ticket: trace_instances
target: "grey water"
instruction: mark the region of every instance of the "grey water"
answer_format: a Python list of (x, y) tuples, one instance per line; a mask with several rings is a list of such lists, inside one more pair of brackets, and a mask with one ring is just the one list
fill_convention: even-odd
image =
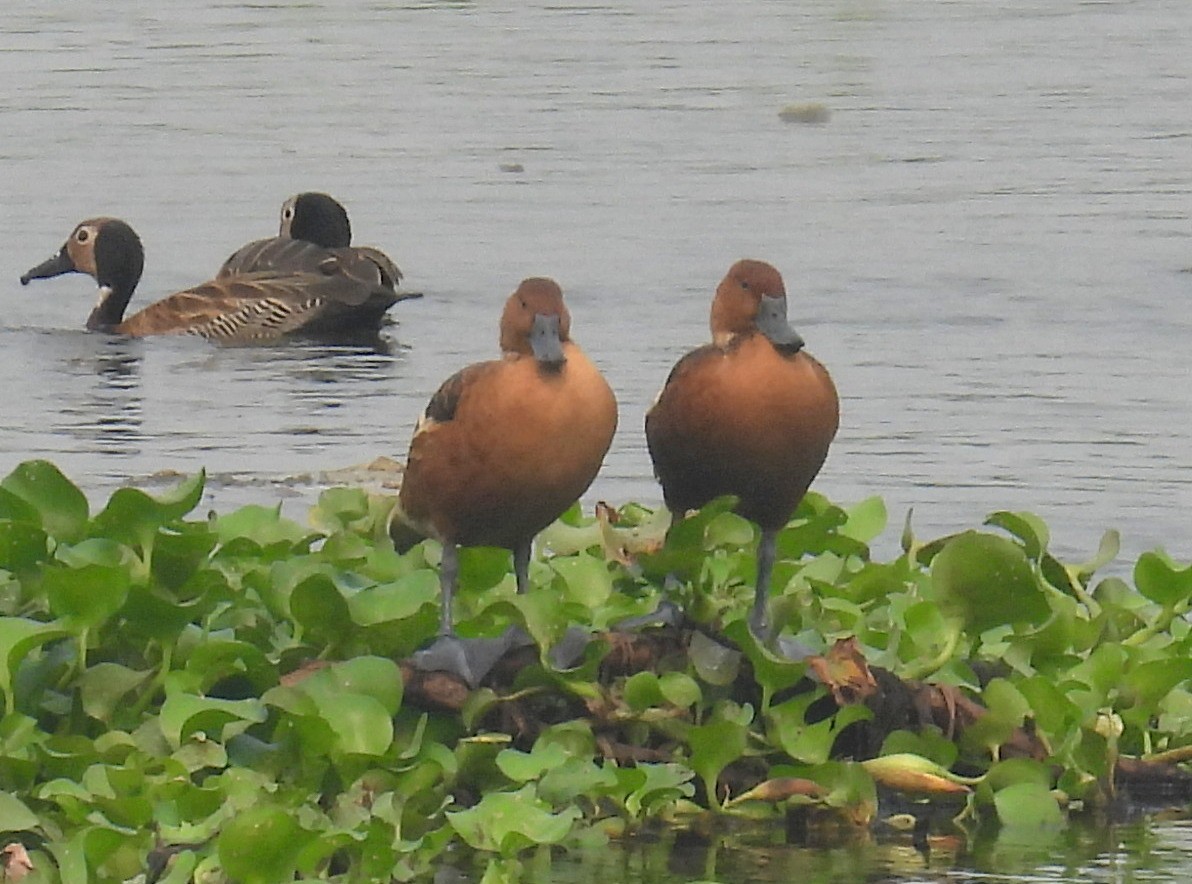
[[(1105, 528), (1122, 531), (1125, 569), (1140, 551), (1163, 545), (1177, 558), (1192, 559), (1192, 5), (1185, 0), (841, 0), (449, 2), (103, 4), (6, 0), (0, 21), (0, 476), (30, 457), (51, 458), (100, 505), (112, 488), (207, 469), (207, 506), (280, 502), (299, 519), (331, 470), (404, 454), (417, 416), (438, 383), (463, 364), (494, 356), (501, 302), (523, 276), (552, 275), (566, 290), (575, 336), (605, 371), (620, 400), (620, 432), (587, 500), (659, 502), (641, 431), (645, 412), (675, 359), (707, 338), (707, 311), (715, 284), (738, 257), (766, 258), (785, 274), (793, 323), (834, 376), (842, 397), (842, 430), (815, 488), (845, 504), (880, 494), (891, 512), (890, 549), (910, 508), (920, 537), (977, 525), (994, 509), (1031, 510), (1050, 523), (1055, 550), (1078, 559), (1092, 554)], [(128, 340), (82, 331), (95, 287), (81, 275), (19, 286), (18, 275), (56, 250), (78, 220), (100, 214), (124, 217), (145, 240), (148, 267), (132, 308), (209, 277), (241, 243), (273, 233), (282, 200), (309, 188), (333, 193), (350, 209), (357, 241), (386, 249), (425, 299), (398, 304), (378, 346), (279, 345), (225, 350), (182, 337)]]

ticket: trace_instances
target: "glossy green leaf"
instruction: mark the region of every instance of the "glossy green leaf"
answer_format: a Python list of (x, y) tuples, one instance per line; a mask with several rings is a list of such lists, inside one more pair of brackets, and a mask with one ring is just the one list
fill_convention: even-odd
[(131, 583), (131, 576), (127, 568), (119, 566), (86, 565), (75, 568), (48, 568), (43, 575), (43, 588), (49, 601), (52, 612), (77, 628), (89, 628), (103, 623), (119, 611), (126, 601)]
[(280, 881), (292, 879), (300, 852), (309, 836), (289, 812), (277, 807), (262, 806), (249, 809), (239, 813), (223, 826), (217, 841), (218, 856), (225, 872), (232, 879), (245, 884), (275, 884)]
[(1039, 623), (1051, 613), (1046, 598), (1038, 585), (1022, 547), (996, 535), (967, 531), (950, 539), (932, 561), (931, 570), (934, 589), (946, 611), (962, 619), (971, 631), (982, 631), (999, 625), (1023, 622)]
[(51, 536), (60, 541), (71, 542), (81, 537), (88, 521), (89, 505), (83, 493), (52, 464), (43, 460), (33, 460), (20, 464), (0, 482), (0, 488), (19, 499), (36, 511), (41, 527)]
[(6, 791), (0, 791), (0, 832), (13, 833), (39, 829), (41, 822), (38, 817), (18, 798)]
[(551, 567), (562, 578), (568, 599), (594, 610), (605, 604), (613, 592), (613, 577), (604, 559), (581, 554), (568, 557), (560, 557), (552, 560)]
[(47, 535), (39, 526), (23, 522), (11, 521), (0, 521), (0, 569), (16, 572), (27, 570), (49, 559)]
[(192, 511), (202, 497), (206, 473), (200, 472), (182, 481), (174, 488), (155, 497), (135, 488), (120, 488), (113, 493), (104, 509), (94, 517), (90, 530), (91, 535), (105, 537), (144, 550), (151, 546), (153, 536), (161, 529)]
[(1181, 568), (1173, 563), (1166, 555), (1159, 552), (1146, 552), (1139, 557), (1134, 569), (1134, 582), (1141, 594), (1157, 604), (1168, 607), (1187, 602), (1192, 595), (1192, 565)]
[(1064, 817), (1055, 798), (1045, 786), (1037, 782), (1027, 781), (1013, 784), (997, 791), (993, 799), (999, 820), (1004, 827), (1025, 831), (1043, 831), (1061, 828), (1065, 823)]
[(692, 727), (688, 733), (687, 739), (691, 749), (691, 767), (703, 782), (709, 799), (722, 802), (724, 797), (716, 790), (719, 777), (724, 768), (741, 757), (745, 751), (748, 739), (748, 728), (734, 721), (716, 718), (706, 724)]
[(535, 796), (532, 785), (528, 784), (515, 793), (493, 792), (484, 795), (476, 805), (466, 810), (447, 814), (448, 821), (459, 836), (474, 849), (491, 851), (511, 856), (531, 846), (560, 843), (570, 832), (580, 816), (579, 808), (571, 807), (555, 813)]
[(137, 671), (116, 663), (108, 662), (101, 662), (89, 668), (81, 674), (79, 681), (80, 696), (83, 709), (86, 714), (106, 724), (111, 721), (114, 713), (128, 694), (142, 687), (154, 674), (149, 671)]

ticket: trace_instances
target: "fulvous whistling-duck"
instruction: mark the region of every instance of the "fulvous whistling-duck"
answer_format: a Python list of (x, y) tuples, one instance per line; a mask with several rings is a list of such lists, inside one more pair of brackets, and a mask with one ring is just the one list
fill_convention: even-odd
[(737, 512), (760, 526), (761, 536), (757, 553), (757, 580), (750, 624), (757, 636), (771, 639), (766, 606), (778, 530), (787, 523), (824, 462), (840, 421), (837, 392), (827, 370), (803, 349), (804, 341), (788, 324), (786, 291), (778, 270), (763, 261), (742, 260), (733, 265), (717, 289), (711, 308), (712, 342), (689, 353), (677, 362), (645, 420), (648, 447), (666, 504), (676, 519), (724, 494), (738, 497)]
[[(506, 302), (500, 324), (501, 359), (470, 365), (448, 379), (431, 398), (413, 435), (391, 532), (400, 547), (410, 528), (442, 542), (440, 640), (436, 644), (463, 645), (453, 634), (452, 600), (456, 588), (459, 546), (494, 546), (512, 550), (518, 592), (526, 591), (532, 539), (585, 493), (600, 468), (618, 422), (615, 396), (597, 368), (570, 338), (570, 317), (559, 286), (549, 278), (524, 279)], [(462, 675), (471, 683), (483, 676), (470, 670), (466, 650), (455, 654)]]

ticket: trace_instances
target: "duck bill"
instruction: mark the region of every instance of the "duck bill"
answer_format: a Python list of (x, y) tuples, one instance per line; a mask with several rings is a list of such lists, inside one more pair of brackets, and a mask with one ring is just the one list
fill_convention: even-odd
[(533, 354), (538, 363), (547, 367), (558, 368), (565, 362), (565, 358), (560, 330), (560, 317), (556, 315), (535, 314), (530, 336), (530, 343)]
[(787, 319), (787, 304), (785, 296), (772, 296), (766, 295), (761, 298), (758, 310), (756, 324), (758, 329), (780, 350), (790, 353), (797, 352), (803, 348), (804, 342), (800, 335), (791, 327)]
[(55, 255), (38, 265), (32, 268), (20, 277), (21, 285), (27, 285), (31, 280), (51, 278), (78, 270), (64, 247)]

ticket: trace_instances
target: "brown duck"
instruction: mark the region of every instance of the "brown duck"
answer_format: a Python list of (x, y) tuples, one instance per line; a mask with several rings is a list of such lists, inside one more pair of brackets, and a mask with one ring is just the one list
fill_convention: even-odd
[(452, 603), (458, 570), (457, 548), (461, 546), (492, 546), (511, 550), (518, 592), (526, 591), (532, 540), (536, 534), (556, 519), (587, 490), (601, 466), (617, 425), (617, 406), (613, 392), (597, 368), (570, 338), (570, 317), (559, 286), (549, 278), (525, 279), (506, 302), (500, 323), (501, 359), (471, 364), (445, 381), (431, 399), (414, 432), (391, 532), (400, 548), (413, 540), (410, 531), (442, 542), (440, 649), (447, 645), (449, 667), (474, 684), (482, 674), (468, 646), (453, 633)]
[(666, 504), (676, 519), (724, 494), (738, 497), (737, 512), (760, 526), (755, 594), (749, 625), (764, 640), (771, 637), (766, 614), (770, 575), (775, 558), (777, 532), (787, 523), (823, 464), (839, 424), (838, 394), (826, 369), (805, 350), (802, 338), (788, 325), (786, 292), (779, 271), (763, 261), (743, 260), (734, 264), (718, 287), (711, 308), (712, 343), (693, 350), (677, 362), (645, 420), (647, 444)]
[(227, 274), (157, 301), (126, 319), (123, 315), (143, 272), (144, 252), (139, 238), (128, 224), (116, 218), (100, 217), (79, 222), (56, 255), (22, 275), (21, 284), (77, 271), (92, 276), (99, 285), (99, 298), (87, 320), (86, 328), (128, 335), (190, 334), (226, 343), (241, 343), (274, 339), (293, 334), (317, 335), (362, 329), (362, 316), (376, 324), (395, 298), (392, 275), (369, 254), (358, 254), (352, 249), (335, 252), (320, 249), (323, 259), (306, 269), (264, 270)]

